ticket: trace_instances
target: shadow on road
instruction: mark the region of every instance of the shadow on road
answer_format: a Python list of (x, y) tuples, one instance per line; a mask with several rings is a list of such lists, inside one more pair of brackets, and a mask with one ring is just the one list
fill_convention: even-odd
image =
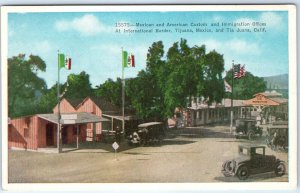
[(251, 175), (247, 178), (249, 179), (243, 180), (239, 180), (238, 177), (227, 177), (221, 176), (213, 178), (218, 181), (225, 182), (255, 182), (260, 181), (260, 182), (264, 180), (275, 178), (282, 178), (277, 176), (276, 176), (274, 172), (268, 172), (270, 173), (265, 173), (253, 175)]
[(209, 128), (210, 129), (204, 128), (183, 128), (185, 129), (169, 130), (169, 131), (168, 135), (171, 137), (178, 137), (195, 138), (234, 138), (233, 134), (222, 130), (221, 131), (217, 131), (213, 129)]
[[(106, 153), (113, 152), (115, 151), (110, 143), (94, 142), (83, 142), (79, 144), (79, 149), (76, 148), (76, 144), (68, 144), (64, 145), (64, 153), (70, 152), (83, 153), (93, 152), (96, 153)], [(144, 145), (143, 147), (160, 147), (166, 145), (183, 145), (188, 144), (196, 142), (191, 140), (177, 139), (169, 139), (167, 138), (160, 142), (148, 142), (150, 143)], [(120, 145), (117, 151), (120, 152), (126, 151), (132, 149), (141, 147), (143, 146), (135, 145), (129, 145), (126, 140), (124, 140), (118, 145)], [(82, 151), (85, 150), (87, 151)]]

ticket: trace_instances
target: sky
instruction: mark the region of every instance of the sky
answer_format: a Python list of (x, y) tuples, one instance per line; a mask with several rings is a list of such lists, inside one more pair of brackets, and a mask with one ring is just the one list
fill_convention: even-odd
[[(246, 70), (257, 76), (269, 76), (288, 73), (288, 12), (284, 11), (199, 11), (197, 12), (50, 12), (28, 13), (8, 13), (8, 57), (12, 57), (22, 53), (27, 56), (31, 54), (40, 56), (47, 65), (46, 72), (41, 72), (37, 74), (45, 80), (49, 89), (57, 82), (57, 52), (64, 53), (72, 58), (72, 66), (71, 70), (62, 69), (60, 73), (62, 83), (66, 81), (68, 74), (73, 73), (77, 74), (85, 70), (90, 76), (90, 81), (94, 87), (103, 83), (109, 78), (114, 80), (122, 75), (122, 56), (121, 52), (122, 48), (135, 56), (135, 68), (125, 68), (125, 78), (135, 77), (140, 70), (145, 69), (147, 52), (152, 43), (158, 41), (163, 41), (165, 54), (174, 42), (178, 42), (182, 38), (186, 39), (189, 47), (205, 45), (207, 53), (214, 50), (223, 55), (225, 63), (225, 70), (229, 70), (233, 63), (245, 64)], [(239, 27), (243, 29), (250, 29), (252, 32), (237, 32), (237, 27), (232, 27), (235, 32), (228, 32), (226, 27), (220, 25), (224, 23), (237, 23), (250, 23), (249, 27)], [(158, 29), (156, 28), (171, 30), (171, 32), (149, 33), (123, 33), (123, 29)], [(185, 24), (189, 26), (177, 27), (166, 27), (167, 23), (174, 24)], [(176, 29), (190, 29), (194, 32), (182, 33), (176, 32)], [(116, 27), (116, 23), (129, 23), (131, 27)], [(154, 27), (137, 27), (136, 23), (155, 25)], [(196, 32), (196, 27), (204, 30), (211, 29), (213, 32)], [(254, 32), (254, 28), (264, 28), (264, 32)], [(262, 26), (252, 26), (253, 22), (260, 22)], [(192, 23), (206, 25), (197, 27), (191, 26)], [(224, 32), (216, 32), (216, 29), (223, 28)], [(156, 25), (164, 23), (164, 27), (157, 27)], [(120, 28), (121, 34), (115, 31)], [(219, 24), (219, 26), (211, 26), (211, 24)]]

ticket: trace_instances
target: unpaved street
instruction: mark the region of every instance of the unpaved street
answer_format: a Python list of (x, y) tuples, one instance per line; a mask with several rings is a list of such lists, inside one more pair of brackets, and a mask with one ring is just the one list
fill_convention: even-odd
[[(9, 151), (9, 182), (50, 182), (54, 183), (67, 182), (96, 182), (100, 183), (105, 182), (217, 182), (240, 181), (235, 177), (224, 177), (221, 172), (221, 168), (223, 161), (237, 157), (238, 144), (246, 144), (251, 143), (260, 144), (264, 144), (264, 139), (259, 139), (252, 142), (244, 139), (236, 139), (230, 134), (228, 126), (204, 126), (206, 127), (188, 128), (168, 131), (166, 139), (160, 144), (156, 144), (143, 147), (129, 147), (124, 140), (119, 151), (115, 156), (111, 144), (95, 143), (89, 142), (85, 144), (81, 144), (80, 150), (66, 152), (61, 154), (21, 151)], [(251, 176), (245, 181), (288, 181), (288, 174), (281, 177), (276, 177), (274, 173), (258, 174)], [(286, 168), (288, 168), (287, 153), (281, 152), (274, 152), (270, 148), (266, 148), (266, 154), (272, 154), (286, 162)]]

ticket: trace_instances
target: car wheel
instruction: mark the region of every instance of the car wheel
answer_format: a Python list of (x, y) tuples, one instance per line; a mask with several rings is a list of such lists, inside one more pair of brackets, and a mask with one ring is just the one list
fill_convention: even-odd
[(285, 174), (286, 170), (285, 165), (282, 163), (278, 163), (275, 168), (275, 174), (278, 176), (283, 176)]
[(245, 166), (243, 166), (239, 168), (237, 172), (237, 175), (240, 180), (246, 180), (248, 178), (249, 174), (248, 168)]
[(248, 134), (248, 139), (250, 140), (254, 140), (255, 136), (255, 133), (253, 131), (249, 131)]
[(145, 146), (146, 142), (145, 140), (140, 140), (140, 146)]

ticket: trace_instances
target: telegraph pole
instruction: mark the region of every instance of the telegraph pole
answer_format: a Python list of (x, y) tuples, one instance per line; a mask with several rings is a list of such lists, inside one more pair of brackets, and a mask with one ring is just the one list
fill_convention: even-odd
[(124, 134), (125, 126), (125, 106), (124, 108), (125, 104), (125, 87), (124, 89), (125, 85), (124, 72), (124, 65), (123, 46), (122, 49), (122, 131)]
[(58, 107), (58, 116), (57, 133), (57, 147), (58, 153), (61, 153), (62, 151), (61, 134), (61, 126), (60, 122), (61, 118), (60, 107), (60, 84), (59, 86), (60, 82), (60, 74), (59, 57), (59, 49), (58, 51), (58, 76), (57, 87), (57, 91)]
[(232, 60), (232, 72), (231, 83), (232, 87), (231, 98), (231, 104), (230, 119), (230, 133), (232, 133), (233, 125), (233, 98), (234, 84), (233, 86), (234, 80), (234, 60)]

